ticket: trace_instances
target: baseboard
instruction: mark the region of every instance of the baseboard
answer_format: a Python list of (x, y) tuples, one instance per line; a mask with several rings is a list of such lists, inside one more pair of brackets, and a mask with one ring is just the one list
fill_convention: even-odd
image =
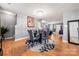
[(28, 39), (28, 37), (22, 37), (24, 38), (15, 39), (15, 41), (23, 40), (24, 39)]
[(68, 41), (67, 40), (63, 40), (64, 43), (68, 43)]
[(5, 38), (6, 40), (15, 38), (13, 37), (9, 37)]

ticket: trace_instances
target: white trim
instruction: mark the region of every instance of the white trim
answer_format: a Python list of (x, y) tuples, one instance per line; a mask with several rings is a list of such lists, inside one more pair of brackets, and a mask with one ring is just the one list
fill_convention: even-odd
[(4, 39), (8, 40), (6, 39), (11, 39), (15, 37), (8, 37)]
[(68, 43), (68, 41), (63, 39), (64, 44), (65, 43)]
[(29, 37), (22, 37), (24, 38), (15, 39), (15, 41), (24, 40), (22, 39), (27, 39)]

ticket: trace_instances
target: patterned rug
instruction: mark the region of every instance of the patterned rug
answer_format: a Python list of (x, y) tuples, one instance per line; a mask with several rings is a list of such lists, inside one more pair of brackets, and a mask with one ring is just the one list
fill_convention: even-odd
[[(41, 49), (46, 45), (44, 44), (39, 44), (35, 46), (29, 49), (36, 52), (41, 52), (40, 49)], [(54, 41), (50, 40), (49, 40), (47, 44), (51, 44), (55, 45)]]

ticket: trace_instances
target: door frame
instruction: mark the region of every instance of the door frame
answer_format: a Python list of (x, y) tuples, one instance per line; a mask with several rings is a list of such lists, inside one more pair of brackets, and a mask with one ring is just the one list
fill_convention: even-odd
[[(79, 25), (79, 20), (71, 20), (67, 22), (68, 28), (68, 43), (79, 45), (78, 43), (70, 42), (70, 32), (69, 27), (70, 29), (69, 23), (74, 22), (78, 22), (78, 27)], [(79, 31), (78, 34), (79, 36)]]

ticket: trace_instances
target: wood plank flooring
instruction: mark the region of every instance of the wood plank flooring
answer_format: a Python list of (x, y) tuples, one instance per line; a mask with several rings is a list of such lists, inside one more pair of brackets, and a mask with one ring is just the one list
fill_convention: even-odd
[(63, 41), (60, 37), (59, 39), (59, 35), (53, 35), (48, 37), (52, 39), (50, 40), (54, 40), (56, 45), (55, 48), (47, 52), (37, 52), (31, 51), (31, 50), (26, 48), (25, 42), (27, 39), (20, 40), (18, 41), (13, 40), (15, 39), (4, 40), (3, 43), (3, 55), (6, 56), (79, 56), (79, 45), (76, 45), (63, 42)]

